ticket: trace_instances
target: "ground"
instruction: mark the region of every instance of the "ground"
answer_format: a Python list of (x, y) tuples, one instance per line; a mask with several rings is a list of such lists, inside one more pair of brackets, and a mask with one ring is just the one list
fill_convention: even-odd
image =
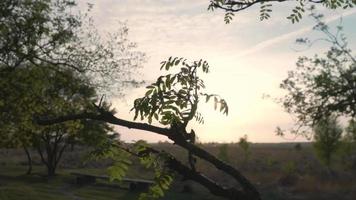
[[(301, 149), (297, 150), (293, 144), (253, 144), (247, 161), (243, 159), (243, 153), (237, 144), (229, 144), (227, 161), (239, 169), (258, 187), (263, 199), (270, 200), (308, 200), (321, 199), (330, 200), (334, 199), (341, 200), (351, 200), (356, 199), (356, 173), (351, 169), (343, 164), (342, 160), (334, 158), (332, 174), (316, 159), (309, 144), (303, 144)], [(124, 184), (105, 181), (99, 181), (95, 184), (80, 186), (76, 184), (75, 179), (70, 173), (75, 172), (94, 174), (105, 174), (110, 161), (100, 162), (91, 162), (83, 163), (83, 149), (65, 152), (66, 153), (55, 177), (49, 179), (45, 175), (45, 168), (40, 163), (36, 155), (34, 169), (32, 175), (23, 175), (26, 171), (26, 160), (21, 150), (0, 150), (0, 200), (39, 200), (43, 199), (50, 200), (105, 200), (116, 199), (129, 200), (138, 198), (139, 192), (128, 191), (128, 186)], [(163, 199), (196, 199), (219, 200), (202, 187), (192, 182), (184, 181), (178, 175), (170, 190)], [(230, 177), (221, 172), (217, 171), (207, 163), (199, 160), (197, 164), (197, 169), (207, 174), (211, 178), (225, 185), (238, 185)], [(133, 178), (143, 178), (150, 179), (150, 173), (135, 162), (126, 176)], [(154, 146), (171, 152), (184, 161), (187, 153), (175, 146), (166, 143), (154, 144)], [(203, 144), (202, 147), (214, 154), (218, 155), (220, 144)]]

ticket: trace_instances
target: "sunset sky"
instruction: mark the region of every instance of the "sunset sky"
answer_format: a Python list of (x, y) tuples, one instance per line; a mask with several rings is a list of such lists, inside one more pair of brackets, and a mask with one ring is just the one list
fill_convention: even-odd
[[(222, 12), (213, 12), (207, 11), (209, 0), (79, 0), (80, 6), (83, 10), (87, 2), (95, 4), (91, 14), (99, 30), (103, 32), (110, 32), (115, 31), (120, 21), (126, 21), (129, 29), (129, 39), (138, 44), (138, 49), (146, 53), (148, 59), (140, 73), (142, 78), (150, 83), (165, 72), (159, 72), (160, 62), (170, 56), (184, 57), (190, 60), (204, 59), (208, 61), (211, 67), (211, 73), (203, 77), (206, 82), (208, 92), (221, 95), (228, 102), (230, 112), (228, 116), (215, 112), (211, 104), (201, 106), (201, 110), (205, 117), (205, 123), (201, 125), (196, 124), (192, 125), (200, 140), (204, 142), (235, 142), (246, 133), (252, 142), (285, 142), (289, 140), (276, 136), (274, 131), (278, 125), (285, 129), (292, 126), (292, 118), (284, 112), (282, 108), (271, 99), (262, 99), (264, 94), (277, 98), (284, 94), (279, 88), (279, 84), (286, 76), (288, 71), (294, 68), (298, 56), (315, 54), (324, 52), (328, 45), (324, 43), (317, 43), (311, 48), (301, 51), (302, 47), (295, 44), (295, 39), (301, 37), (319, 38), (323, 35), (311, 30), (314, 23), (306, 14), (301, 23), (293, 24), (285, 18), (290, 14), (293, 7), (287, 3), (273, 5), (272, 18), (267, 21), (259, 22), (259, 5), (237, 14), (231, 24), (225, 25)], [(350, 47), (356, 47), (356, 9), (330, 11), (320, 10), (331, 27), (335, 27), (340, 22), (339, 17), (343, 16), (344, 31), (349, 38)], [(144, 88), (129, 91), (124, 99), (111, 99), (118, 112), (117, 117), (131, 120), (133, 115), (129, 111), (133, 104), (134, 99), (144, 95)], [(143, 139), (152, 142), (168, 140), (153, 133), (142, 132), (119, 127), (121, 138), (127, 141)], [(301, 141), (306, 140), (300, 137), (293, 141)]]

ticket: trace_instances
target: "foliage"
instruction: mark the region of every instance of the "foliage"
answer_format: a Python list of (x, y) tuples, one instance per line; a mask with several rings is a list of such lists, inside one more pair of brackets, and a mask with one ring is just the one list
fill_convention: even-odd
[(294, 161), (290, 161), (282, 165), (282, 170), (285, 175), (292, 175), (296, 173), (296, 165)]
[(134, 147), (134, 151), (139, 155), (140, 163), (148, 169), (154, 170), (154, 183), (149, 189), (147, 193), (141, 193), (139, 199), (142, 200), (156, 199), (160, 198), (164, 196), (164, 191), (168, 190), (173, 180), (173, 173), (166, 165), (166, 159), (164, 154), (154, 154), (148, 150), (148, 144), (141, 140), (135, 143)]
[(268, 168), (271, 168), (278, 163), (276, 160), (270, 157), (266, 157), (265, 160), (265, 164), (266, 164)]
[(346, 140), (353, 143), (356, 142), (356, 123), (355, 119), (351, 119), (351, 121), (350, 119), (348, 125), (345, 130), (346, 134), (345, 137), (349, 139)]
[(355, 156), (355, 144), (343, 138), (340, 142), (340, 144), (337, 152), (336, 153), (337, 157), (340, 159), (341, 165), (345, 171), (346, 170), (355, 169), (356, 165)]
[(196, 61), (190, 64), (186, 62), (186, 59), (180, 58), (174, 58), (170, 57), (167, 61), (162, 62), (161, 69), (169, 70), (174, 67), (181, 65), (180, 71), (174, 74), (169, 74), (159, 77), (156, 82), (146, 87), (147, 91), (144, 97), (136, 99), (134, 102), (134, 106), (131, 110), (135, 110), (135, 120), (139, 115), (143, 121), (143, 119), (147, 118), (149, 123), (152, 123), (153, 118), (163, 125), (181, 124), (185, 128), (191, 120), (195, 118), (199, 122), (203, 124), (204, 120), (202, 116), (198, 111), (198, 104), (203, 96), (207, 103), (210, 99), (214, 99), (214, 106), (215, 110), (218, 109), (225, 114), (228, 115), (228, 107), (226, 101), (217, 95), (204, 93), (201, 90), (205, 89), (204, 81), (198, 76), (198, 71), (200, 68), (203, 73), (209, 73), (209, 66), (207, 62), (202, 60)]
[(0, 34), (0, 70), (13, 70), (19, 67), (31, 64), (40, 67), (46, 67), (53, 70), (62, 69), (72, 69), (87, 77), (89, 82), (96, 87), (100, 86), (102, 90), (108, 90), (115, 86), (119, 90), (124, 83), (138, 83), (131, 76), (136, 69), (141, 66), (144, 56), (142, 53), (135, 50), (136, 44), (129, 42), (127, 38), (128, 30), (125, 24), (119, 24), (117, 32), (108, 35), (108, 39), (104, 39), (94, 26), (92, 20), (88, 17), (88, 13), (82, 14), (75, 12), (76, 5), (75, 0), (55, 0), (35, 1), (25, 0), (21, 1), (3, 0), (0, 4), (0, 19), (1, 23)]
[(71, 113), (77, 110), (84, 110), (93, 109), (92, 101), (96, 101), (96, 94), (94, 89), (86, 84), (86, 81), (79, 77), (71, 70), (54, 71), (46, 67), (40, 68), (32, 65), (27, 67), (19, 67), (13, 71), (3, 71), (1, 85), (3, 89), (1, 92), (6, 98), (3, 99), (3, 104), (0, 108), (2, 110), (1, 115), (2, 119), (0, 123), (0, 133), (2, 140), (1, 145), (5, 147), (17, 147), (19, 146), (36, 148), (40, 154), (43, 163), (47, 165), (49, 171), (49, 175), (52, 175), (67, 145), (80, 142), (93, 145), (94, 143), (89, 141), (94, 139), (98, 142), (106, 137), (107, 133), (112, 131), (111, 127), (105, 123), (88, 120), (73, 121), (49, 126), (39, 126), (33, 122), (33, 117), (40, 115), (53, 116)]
[(143, 200), (148, 199), (155, 199), (160, 198), (164, 196), (164, 191), (168, 190), (170, 185), (173, 180), (173, 174), (171, 170), (167, 168), (166, 163), (165, 154), (156, 154), (150, 151), (150, 147), (145, 141), (139, 140), (129, 147), (124, 147), (128, 145), (120, 143), (116, 140), (112, 140), (108, 139), (100, 144), (95, 150), (91, 152), (87, 160), (93, 160), (110, 159), (114, 161), (114, 164), (108, 168), (108, 173), (111, 181), (117, 180), (120, 181), (125, 176), (128, 169), (132, 163), (130, 159), (134, 156), (138, 157), (140, 161), (140, 164), (144, 166), (147, 170), (154, 170), (154, 183), (149, 189), (146, 193), (140, 193), (139, 199)]
[[(5, 0), (0, 2), (0, 77), (1, 94), (0, 109), (1, 145), (7, 147), (36, 146), (44, 163), (49, 163), (53, 160), (57, 162), (66, 146), (78, 142), (92, 144), (105, 139), (107, 132), (112, 132), (112, 128), (103, 122), (95, 122), (88, 120), (74, 121), (48, 127), (40, 127), (33, 123), (33, 118), (38, 115), (49, 117), (69, 114), (77, 111), (94, 110), (93, 102), (97, 101), (96, 90), (103, 92), (111, 92), (113, 87), (119, 89), (128, 84), (138, 84), (136, 80), (132, 78), (132, 74), (142, 63), (144, 56), (141, 52), (136, 51), (136, 44), (127, 40), (128, 29), (125, 24), (119, 24), (118, 31), (110, 35), (104, 40), (100, 35), (88, 13), (82, 14), (75, 12), (76, 4), (74, 0), (19, 1)], [(47, 161), (42, 152), (45, 148), (47, 155)], [(60, 156), (52, 159), (53, 154)]]
[(250, 150), (250, 142), (249, 144), (247, 135), (244, 135), (244, 137), (240, 137), (238, 144), (241, 149), (243, 150), (244, 154), (244, 162), (248, 162), (247, 161), (249, 157), (250, 153), (249, 148)]
[(70, 41), (75, 40), (75, 31), (81, 26), (81, 22), (78, 16), (72, 15), (69, 11), (75, 4), (72, 0), (40, 1), (31, 1), (27, 0), (23, 1), (3, 0), (0, 4), (0, 17), (1, 21), (0, 42), (0, 55), (1, 63), (8, 67), (15, 68), (25, 62), (37, 63), (45, 57), (50, 56), (49, 51), (53, 48), (59, 47), (64, 45)]
[(355, 156), (356, 150), (356, 123), (354, 119), (349, 120), (348, 126), (345, 129), (345, 133), (342, 138), (338, 154), (342, 161), (343, 165), (346, 169), (355, 168), (356, 164)]
[(334, 116), (329, 116), (331, 117), (326, 117), (318, 121), (318, 122), (313, 128), (314, 134), (314, 138), (315, 142), (314, 142), (313, 146), (319, 159), (329, 168), (331, 163), (331, 158), (332, 156), (338, 149), (340, 147), (343, 129), (341, 127), (338, 123), (337, 118)]
[(219, 148), (217, 157), (221, 160), (225, 162), (229, 162), (230, 158), (229, 160), (228, 150), (229, 146), (228, 144), (223, 144), (219, 145)]
[(297, 40), (303, 42), (310, 46), (316, 41), (325, 41), (330, 42), (332, 46), (323, 56), (317, 55), (311, 58), (307, 57), (299, 57), (296, 69), (288, 72), (288, 76), (279, 86), (287, 92), (285, 96), (279, 100), (282, 105), (287, 112), (294, 115), (296, 118), (297, 129), (293, 132), (298, 133), (306, 134), (309, 127), (314, 126), (321, 118), (332, 114), (340, 116), (351, 117), (356, 115), (355, 99), (356, 69), (356, 60), (347, 44), (346, 38), (342, 33), (342, 27), (338, 26), (335, 33), (322, 21), (322, 15), (317, 15), (313, 13), (312, 17), (318, 22), (314, 29), (322, 32), (327, 37), (311, 41), (308, 39)]
[[(272, 3), (276, 2), (282, 4), (280, 3), (290, 2), (286, 0), (254, 0), (250, 1), (242, 0), (211, 0), (207, 10), (215, 11), (213, 10), (218, 9), (225, 11), (225, 15), (224, 20), (226, 24), (230, 23), (233, 18), (234, 13), (242, 11), (251, 7), (255, 5), (261, 5), (259, 10), (260, 14), (259, 16), (261, 21), (269, 19), (272, 12)], [(318, 1), (312, 0), (297, 0), (293, 2), (295, 6), (292, 10), (291, 14), (287, 17), (292, 23), (299, 22), (302, 18), (305, 11), (308, 7), (313, 7), (317, 5), (321, 5), (323, 7), (330, 9), (337, 9), (339, 8), (344, 9), (353, 8), (356, 4), (355, 0), (316, 0)]]
[(112, 140), (107, 138), (107, 140), (102, 140), (96, 147), (89, 155), (86, 160), (94, 160), (111, 159), (113, 162), (112, 166), (110, 166), (107, 170), (107, 172), (110, 178), (110, 181), (118, 180), (119, 181), (123, 179), (124, 177), (129, 168), (132, 163), (130, 159), (130, 154), (117, 146), (118, 140)]

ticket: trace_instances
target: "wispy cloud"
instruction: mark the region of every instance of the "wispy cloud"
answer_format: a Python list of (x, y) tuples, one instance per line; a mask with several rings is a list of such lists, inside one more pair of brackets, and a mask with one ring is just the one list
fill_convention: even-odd
[[(243, 51), (239, 53), (238, 52), (238, 57), (242, 57), (250, 55), (262, 50), (263, 50), (271, 46), (279, 43), (292, 38), (295, 38), (300, 35), (308, 32), (311, 31), (314, 25), (310, 25), (295, 31), (290, 32), (273, 38), (269, 39)], [(350, 10), (346, 12), (344, 12), (341, 16), (337, 15), (336, 15), (329, 17), (324, 20), (325, 23), (330, 23), (336, 20), (340, 19), (340, 17), (344, 17), (355, 14), (356, 10)]]

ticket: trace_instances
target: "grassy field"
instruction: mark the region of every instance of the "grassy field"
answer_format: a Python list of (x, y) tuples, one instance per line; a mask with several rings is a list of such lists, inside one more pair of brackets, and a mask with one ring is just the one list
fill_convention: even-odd
[[(301, 150), (297, 151), (292, 144), (254, 144), (251, 149), (249, 159), (245, 162), (241, 149), (235, 144), (228, 144), (228, 162), (238, 168), (258, 187), (263, 199), (270, 200), (310, 200), (318, 199), (333, 200), (356, 200), (356, 179), (355, 172), (345, 167), (340, 160), (334, 159), (333, 169), (334, 173), (331, 176), (315, 157), (310, 144), (303, 144)], [(129, 200), (138, 198), (139, 192), (129, 191), (127, 185), (119, 183), (112, 183), (105, 181), (99, 181), (95, 184), (80, 186), (76, 184), (74, 176), (70, 175), (71, 172), (77, 172), (93, 174), (106, 174), (106, 168), (111, 162), (91, 162), (84, 164), (81, 158), (83, 154), (81, 151), (67, 152), (58, 170), (58, 176), (48, 179), (45, 175), (45, 168), (40, 164), (39, 159), (35, 156), (35, 165), (32, 175), (24, 175), (26, 168), (26, 160), (21, 150), (0, 150), (0, 200), (35, 200), (39, 199), (54, 200), (104, 200), (118, 199)], [(175, 200), (182, 199), (187, 200), (194, 199), (219, 200), (202, 187), (190, 181), (182, 181), (181, 177), (177, 177), (171, 188), (163, 199), (171, 199)], [(197, 164), (197, 169), (207, 174), (211, 178), (227, 186), (238, 185), (230, 177), (221, 172), (215, 170), (211, 165), (199, 160)], [(186, 160), (186, 152), (170, 144), (163, 143), (153, 145), (178, 156), (182, 161)], [(135, 163), (128, 173), (127, 177), (138, 178), (150, 178), (151, 174)], [(214, 154), (218, 155), (220, 144), (204, 144), (203, 147)], [(190, 192), (183, 192), (183, 188), (190, 188)]]
[[(137, 199), (140, 193), (132, 191), (128, 190), (128, 185), (117, 183), (112, 183), (99, 180), (94, 184), (80, 186), (76, 184), (75, 179), (70, 173), (71, 172), (85, 171), (85, 173), (99, 171), (95, 169), (78, 170), (59, 170), (57, 176), (49, 179), (43, 175), (45, 169), (41, 167), (36, 167), (32, 175), (23, 175), (27, 167), (14, 165), (12, 166), (2, 166), (0, 169), (0, 200), (37, 200), (41, 199), (46, 200), (115, 200), (124, 200)], [(201, 194), (189, 194), (172, 190), (166, 193), (165, 199), (184, 199), (188, 200), (199, 199), (217, 199), (204, 192)]]

